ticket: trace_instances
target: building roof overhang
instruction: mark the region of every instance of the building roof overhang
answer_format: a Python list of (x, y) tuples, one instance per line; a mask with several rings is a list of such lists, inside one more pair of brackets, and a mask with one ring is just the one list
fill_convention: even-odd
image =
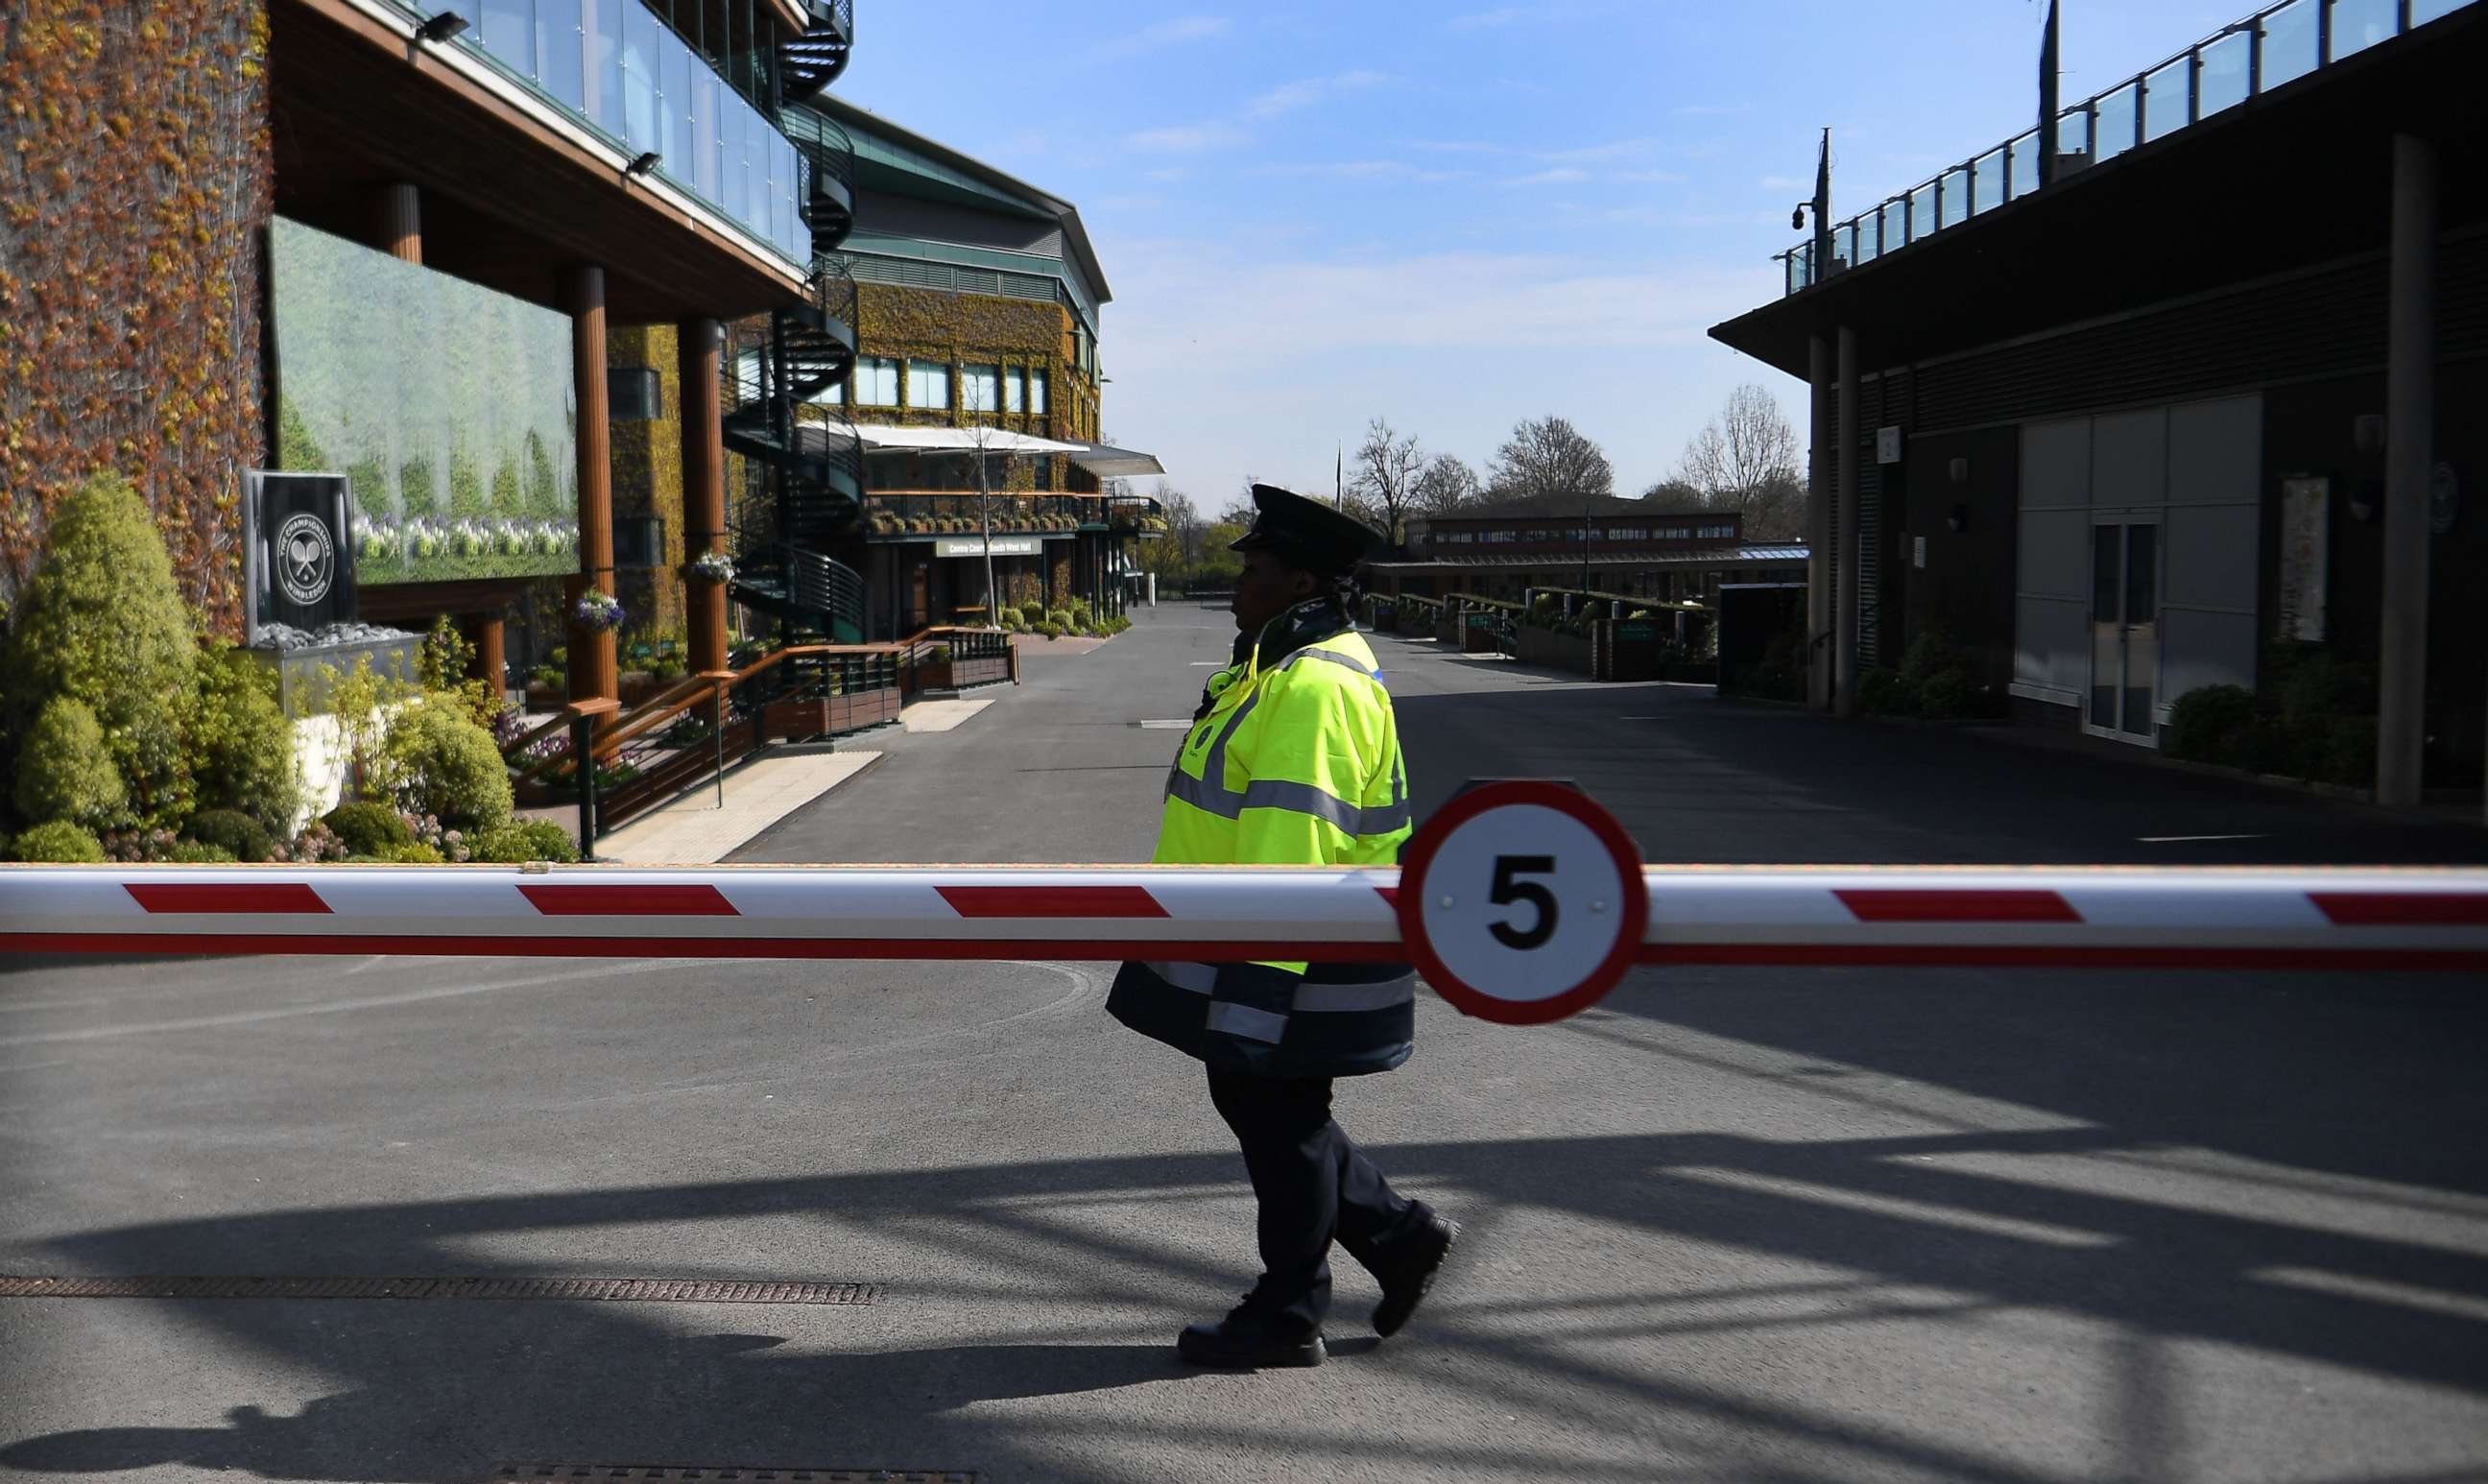
[(2386, 247), (2389, 243), (2395, 134), (2411, 133), (2433, 142), (2438, 153), (2440, 228), (2447, 232), (2481, 219), (2482, 195), (2452, 185), (2475, 168), (2488, 110), (2479, 106), (2479, 79), (2488, 73), (2488, 5), (2475, 5), (2300, 78), (1986, 213), (1711, 328), (1711, 337), (1799, 379), (1808, 376), (1808, 339), (1852, 328), (1867, 366), (1929, 359)]
[(410, 40), (410, 19), (399, 9), (349, 0), (273, 0), (269, 7), (269, 105), (278, 213), (355, 241), (373, 241), (381, 186), (407, 182), (419, 189), (424, 265), (557, 309), (562, 271), (582, 263), (604, 268), (608, 321), (622, 324), (735, 317), (801, 302), (808, 266), (790, 262), (741, 228), (663, 180), (625, 175), (626, 157), (476, 58)]

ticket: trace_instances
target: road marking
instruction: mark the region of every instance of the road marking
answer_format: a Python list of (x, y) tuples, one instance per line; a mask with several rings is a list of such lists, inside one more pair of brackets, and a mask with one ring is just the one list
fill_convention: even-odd
[(1187, 719), (1140, 720), (1135, 725), (1142, 729), (1170, 730), (1189, 730), (1193, 723)]
[(2261, 839), (2270, 837), (2262, 834), (2202, 834), (2155, 837), (2136, 837), (2138, 842), (2188, 842)]
[(1222, 668), (1226, 662), (1210, 661), (1208, 662), (1190, 662), (1192, 668)]

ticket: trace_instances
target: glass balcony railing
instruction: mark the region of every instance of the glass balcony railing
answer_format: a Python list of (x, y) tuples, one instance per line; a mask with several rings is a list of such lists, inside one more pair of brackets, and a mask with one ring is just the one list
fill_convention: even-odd
[[(752, 100), (640, 0), (400, 0), (400, 9), (419, 19), (445, 11), (464, 16), (468, 27), (450, 43), (479, 55), (632, 157), (656, 154), (655, 173), (709, 206), (797, 266), (811, 262), (810, 233), (801, 214), (803, 166), (794, 147)], [(748, 89), (767, 96), (768, 54), (752, 52)]]
[[(2054, 130), (2062, 176), (2181, 131), (2196, 122), (2474, 3), (2471, 0), (2284, 0), (2061, 113)], [(2035, 128), (1828, 228), (1831, 262), (1819, 268), (1814, 239), (1774, 257), (1784, 268), (1784, 294), (1795, 294), (1833, 272), (1858, 266), (2014, 201), (2038, 188), (2039, 131)]]

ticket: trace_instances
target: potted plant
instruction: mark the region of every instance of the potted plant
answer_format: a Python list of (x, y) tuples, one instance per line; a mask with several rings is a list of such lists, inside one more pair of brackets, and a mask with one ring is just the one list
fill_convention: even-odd
[(577, 624), (592, 633), (609, 632), (619, 628), (625, 620), (626, 613), (618, 598), (596, 588), (590, 588), (574, 603), (572, 614)]
[(692, 574), (715, 584), (721, 585), (731, 583), (737, 572), (736, 564), (731, 556), (721, 552), (709, 552), (701, 556), (690, 564)]

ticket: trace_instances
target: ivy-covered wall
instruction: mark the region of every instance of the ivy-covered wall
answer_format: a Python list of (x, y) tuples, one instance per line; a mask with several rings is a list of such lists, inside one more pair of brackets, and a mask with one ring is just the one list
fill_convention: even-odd
[(618, 592), (635, 627), (644, 623), (674, 633), (687, 630), (687, 613), (682, 567), (686, 559), (678, 345), (678, 330), (669, 324), (617, 328), (608, 336), (608, 365), (614, 369), (650, 368), (658, 374), (661, 417), (642, 420), (613, 420), (610, 425), (612, 498), (616, 519), (655, 516), (663, 526), (663, 566), (653, 571), (617, 572)]
[(266, 104), (267, 14), (264, 0), (9, 0), (0, 6), (0, 604), (10, 600), (31, 574), (54, 502), (93, 471), (119, 471), (141, 490), (165, 535), (181, 586), (222, 635), (240, 637), (240, 473), (265, 462), (257, 229), (269, 216), (271, 169)]
[[(1058, 304), (1004, 297), (954, 293), (874, 282), (859, 283), (859, 355), (894, 358), (938, 360), (953, 367), (948, 409), (921, 409), (906, 405), (907, 386), (901, 374), (901, 407), (855, 408), (859, 419), (902, 425), (960, 425), (968, 419), (957, 367), (966, 364), (999, 364), (1006, 378), (1014, 369), (1046, 374), (1049, 410), (1043, 414), (999, 413), (982, 419), (1010, 430), (1064, 442), (1096, 441), (1099, 422), (1098, 392), (1072, 364), (1072, 318)], [(1094, 479), (1057, 461), (1053, 489), (1094, 489)], [(841, 412), (834, 407), (812, 414), (825, 418)]]

